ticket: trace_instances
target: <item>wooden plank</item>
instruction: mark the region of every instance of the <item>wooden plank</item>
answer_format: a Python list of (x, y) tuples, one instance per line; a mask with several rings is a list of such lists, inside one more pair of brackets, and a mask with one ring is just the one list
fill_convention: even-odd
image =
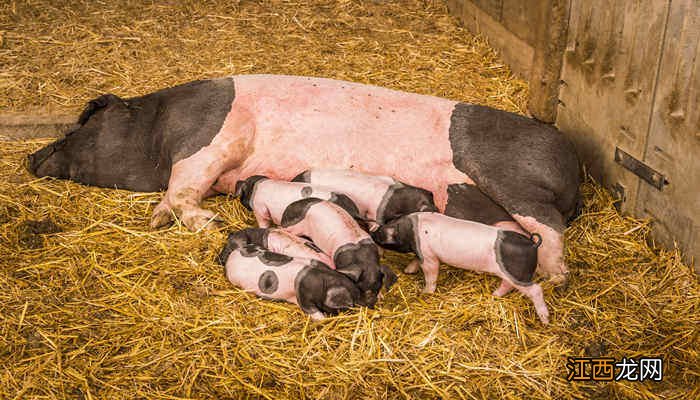
[(473, 0), (473, 3), (478, 6), (481, 10), (487, 14), (496, 21), (501, 22), (502, 20), (502, 16), (503, 0)]
[(71, 126), (77, 122), (77, 114), (56, 114), (36, 112), (30, 113), (6, 113), (0, 114), (0, 138), (5, 139), (27, 139), (45, 137), (58, 137), (68, 130)]
[(502, 0), (502, 16), (501, 20), (504, 27), (530, 45), (536, 48), (537, 34), (538, 28), (546, 24), (548, 19), (546, 14), (549, 7), (549, 0)]
[(627, 200), (621, 204), (624, 211), (633, 211), (639, 183), (639, 177), (614, 162), (614, 153), (616, 145), (640, 161), (643, 157), (652, 105), (653, 91), (656, 81), (665, 24), (668, 11), (668, 3), (664, 1), (640, 2), (624, 0), (609, 1), (601, 0), (572, 0), (564, 62), (561, 76), (560, 103), (557, 113), (557, 125), (575, 144), (580, 157), (590, 172), (606, 186), (623, 189)]
[(670, 183), (660, 191), (644, 183), (640, 185), (639, 196), (636, 203), (637, 216), (654, 218), (653, 228), (656, 239), (667, 246), (673, 246), (675, 240), (683, 251), (688, 261), (694, 256), (696, 271), (700, 272), (700, 71), (700, 9), (696, 0), (673, 0), (671, 4), (658, 81), (656, 89), (648, 140), (646, 145), (644, 162), (665, 175)]
[(466, 28), (470, 31), (476, 34), (481, 34), (488, 38), (490, 45), (499, 51), (501, 57), (510, 67), (514, 73), (524, 78), (529, 78), (532, 65), (534, 50), (530, 45), (509, 31), (498, 21), (493, 18), (473, 3), (468, 0), (448, 0), (447, 4), (452, 14), (460, 18)]
[(530, 80), (530, 95), (528, 101), (528, 109), (535, 118), (548, 123), (555, 123), (559, 98), (560, 80), (563, 58), (563, 53), (566, 45), (570, 0), (540, 0), (531, 8), (537, 11), (538, 17), (532, 15), (531, 30), (535, 32), (535, 36), (533, 45), (534, 51)]

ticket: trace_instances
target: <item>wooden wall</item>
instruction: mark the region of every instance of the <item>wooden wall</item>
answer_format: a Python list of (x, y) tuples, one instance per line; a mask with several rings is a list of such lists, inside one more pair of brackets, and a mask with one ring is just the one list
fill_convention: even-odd
[(559, 76), (561, 68), (561, 55), (565, 43), (568, 12), (568, 0), (448, 0), (447, 3), (451, 13), (459, 17), (470, 31), (482, 34), (488, 38), (492, 46), (499, 50), (503, 59), (516, 74), (530, 81), (531, 97), (528, 106), (529, 113), (536, 118), (545, 122), (555, 122), (559, 87)]
[[(700, 258), (700, 18), (700, 3), (696, 0), (528, 0), (518, 1), (496, 0), (448, 0), (449, 8), (463, 20), (468, 29), (485, 35), (517, 73), (529, 79), (531, 89), (530, 110), (534, 116), (547, 122), (554, 122), (575, 144), (580, 157), (590, 172), (622, 199), (621, 209), (639, 217), (653, 217), (654, 238), (668, 246), (679, 245), (689, 261)], [(700, 261), (695, 261), (696, 270), (700, 270)]]

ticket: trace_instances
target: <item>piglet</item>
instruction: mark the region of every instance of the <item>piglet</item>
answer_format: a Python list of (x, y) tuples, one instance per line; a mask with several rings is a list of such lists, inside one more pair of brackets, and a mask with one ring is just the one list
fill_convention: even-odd
[(260, 175), (253, 175), (244, 180), (240, 180), (236, 184), (235, 194), (246, 208), (253, 211), (259, 227), (266, 228), (274, 224), (279, 225), (284, 211), (292, 202), (302, 199), (312, 197), (330, 201), (340, 206), (352, 216), (358, 218), (358, 208), (349, 197), (343, 194), (334, 192), (330, 189), (312, 185), (307, 183), (291, 182), (270, 179)]
[[(275, 253), (278, 253), (297, 258), (297, 257), (315, 259), (327, 265), (331, 265), (330, 257), (321, 251), (313, 242), (294, 235), (283, 229), (275, 228), (246, 228), (229, 234), (227, 241), (227, 246), (233, 246), (232, 248), (242, 247), (249, 244), (253, 244)], [(220, 253), (224, 256), (228, 254), (231, 250)], [(220, 264), (224, 264), (226, 260), (218, 260)]]
[(281, 226), (296, 235), (308, 237), (325, 253), (329, 255), (337, 271), (349, 276), (362, 292), (365, 302), (369, 307), (373, 307), (377, 300), (377, 296), (383, 284), (387, 290), (395, 283), (397, 276), (386, 266), (380, 265), (378, 249), (370, 237), (346, 211), (334, 203), (316, 198), (307, 198), (291, 203), (284, 211), (281, 221)]
[(357, 206), (361, 217), (370, 222), (370, 229), (374, 229), (398, 217), (420, 211), (438, 211), (433, 199), (433, 194), (429, 191), (400, 182), (388, 176), (371, 175), (351, 170), (325, 169), (312, 169), (303, 172), (292, 179), (296, 182), (304, 182), (329, 188), (334, 191), (347, 195)]
[(323, 319), (326, 314), (334, 314), (352, 307), (364, 305), (360, 291), (348, 277), (331, 269), (325, 264), (314, 259), (296, 258), (272, 252), (253, 244), (249, 244), (239, 247), (234, 240), (228, 242), (217, 259), (224, 265), (226, 277), (233, 284), (264, 299), (279, 300), (296, 304), (314, 320)]
[(434, 212), (419, 212), (402, 217), (384, 225), (372, 233), (372, 237), (379, 245), (401, 252), (414, 252), (418, 257), (405, 268), (405, 273), (415, 273), (419, 267), (423, 270), (426, 284), (423, 292), (432, 293), (436, 288), (439, 266), (441, 262), (460, 268), (493, 274), (503, 279), (500, 286), (493, 294), (501, 297), (514, 287), (531, 299), (534, 303), (537, 314), (543, 323), (548, 323), (549, 312), (545, 303), (541, 287), (532, 281), (537, 264), (537, 249), (541, 243), (541, 237), (535, 234), (530, 237), (514, 232), (479, 223), (454, 218)]

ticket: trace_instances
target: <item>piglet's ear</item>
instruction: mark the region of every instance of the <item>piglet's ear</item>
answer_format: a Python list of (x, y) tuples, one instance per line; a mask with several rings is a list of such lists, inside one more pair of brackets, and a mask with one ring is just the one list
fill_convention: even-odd
[(388, 267), (384, 265), (380, 265), (380, 270), (384, 277), (384, 286), (387, 290), (392, 286), (395, 284), (398, 279), (398, 276)]
[(225, 246), (217, 256), (216, 259), (217, 263), (223, 266), (225, 266), (229, 256), (235, 250), (239, 247), (236, 240), (236, 233), (231, 233), (228, 237)]
[(336, 287), (331, 287), (326, 293), (324, 301), (324, 305), (328, 308), (334, 310), (343, 310), (349, 308), (353, 306), (353, 298), (350, 292), (345, 288), (341, 286)]
[(236, 184), (234, 194), (235, 197), (241, 197), (241, 196), (246, 189), (247, 185), (247, 182), (243, 180), (239, 180)]
[(435, 212), (437, 211), (436, 207), (432, 205), (425, 204), (420, 207), (419, 212)]
[(352, 265), (349, 267), (341, 269), (337, 269), (337, 271), (349, 277), (353, 282), (357, 283), (360, 279), (361, 276), (363, 272), (362, 268), (357, 265)]

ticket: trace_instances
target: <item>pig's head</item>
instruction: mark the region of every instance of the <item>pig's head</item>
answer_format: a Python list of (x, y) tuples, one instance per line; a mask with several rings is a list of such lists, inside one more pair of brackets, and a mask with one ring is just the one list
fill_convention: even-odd
[(342, 247), (335, 253), (334, 262), (338, 271), (351, 279), (361, 292), (362, 296), (362, 304), (368, 307), (372, 307), (376, 304), (379, 293), (383, 286), (388, 290), (398, 279), (396, 275), (390, 268), (380, 264), (378, 250), (375, 244), (368, 239), (366, 239), (357, 244), (351, 244)]
[(113, 188), (120, 188), (137, 191), (156, 191), (166, 187), (169, 176), (170, 165), (161, 165), (159, 152), (153, 153), (154, 143), (153, 138), (145, 137), (136, 126), (144, 121), (132, 117), (133, 111), (125, 101), (113, 95), (108, 94), (91, 101), (80, 116), (77, 125), (62, 138), (28, 156), (28, 169), (38, 177), (48, 176), (71, 180), (88, 185)]
[(353, 307), (365, 305), (361, 292), (348, 277), (331, 269), (325, 264), (313, 259), (297, 276), (295, 280), (295, 287), (299, 306), (307, 313), (312, 313), (316, 310), (320, 310), (325, 314), (335, 314)]
[(269, 229), (257, 228), (246, 228), (244, 229), (230, 233), (227, 238), (225, 246), (217, 256), (216, 260), (220, 265), (225, 266), (230, 254), (237, 249), (250, 245), (258, 246), (261, 248), (266, 248)]
[(253, 175), (243, 180), (239, 180), (236, 184), (235, 189), (234, 196), (238, 197), (242, 205), (248, 209), (248, 210), (252, 210), (252, 202), (256, 184), (261, 181), (269, 179), (268, 177), (260, 175)]
[(417, 250), (416, 236), (414, 229), (415, 218), (411, 215), (407, 215), (393, 220), (390, 222), (381, 226), (369, 234), (376, 243), (385, 248), (403, 253), (406, 253)]
[(378, 214), (377, 223), (384, 224), (400, 217), (416, 212), (437, 212), (438, 210), (434, 203), (433, 195), (431, 191), (405, 184), (400, 183), (391, 188), (392, 192), (385, 205)]

